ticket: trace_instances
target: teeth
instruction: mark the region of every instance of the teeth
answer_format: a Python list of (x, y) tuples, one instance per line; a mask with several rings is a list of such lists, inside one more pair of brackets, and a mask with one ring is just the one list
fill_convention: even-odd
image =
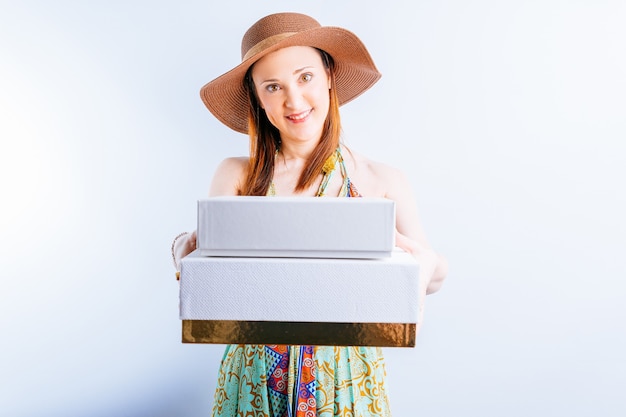
[(294, 120), (300, 120), (305, 118), (310, 112), (310, 110), (295, 116), (290, 116), (287, 118)]

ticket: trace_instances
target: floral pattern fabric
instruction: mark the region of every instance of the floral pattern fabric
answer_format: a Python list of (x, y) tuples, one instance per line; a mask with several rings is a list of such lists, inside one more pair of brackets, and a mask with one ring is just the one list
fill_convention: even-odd
[[(296, 416), (293, 408), (294, 390), (298, 376), (297, 363), (301, 350), (299, 346), (227, 345), (219, 373), (213, 408), (213, 417), (275, 417)], [(323, 417), (371, 417), (376, 416), (387, 417), (391, 416), (384, 382), (385, 374), (384, 359), (380, 348), (367, 347), (314, 346), (315, 392), (316, 412), (309, 411), (306, 417), (318, 416)], [(277, 358), (275, 351), (285, 352), (289, 351), (289, 373), (275, 373)], [(283, 391), (275, 390), (277, 386), (287, 389)]]
[[(285, 345), (227, 345), (219, 371), (213, 409), (213, 417), (391, 417), (384, 380), (386, 373), (381, 349), (376, 347), (305, 346)], [(338, 149), (324, 164), (323, 177), (317, 196), (323, 197), (333, 173), (339, 170), (343, 178), (343, 182), (339, 197), (361, 197), (348, 175), (341, 153)], [(267, 196), (276, 196), (273, 182)]]

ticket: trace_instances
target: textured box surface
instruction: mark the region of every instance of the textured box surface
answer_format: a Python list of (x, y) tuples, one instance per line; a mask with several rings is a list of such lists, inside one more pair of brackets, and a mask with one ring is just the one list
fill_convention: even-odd
[(239, 196), (235, 197), (214, 197), (198, 201), (198, 223), (197, 227), (198, 249), (202, 255), (220, 256), (275, 257), (376, 258), (390, 256), (395, 240), (395, 205), (392, 200), (377, 198), (262, 197)]
[(272, 343), (398, 346), (414, 346), (421, 303), (419, 287), (419, 265), (412, 256), (396, 249), (389, 258), (371, 259), (268, 258), (214, 257), (202, 256), (198, 250), (182, 260), (181, 267), (180, 294), (180, 317), (183, 322), (183, 341), (201, 343)]

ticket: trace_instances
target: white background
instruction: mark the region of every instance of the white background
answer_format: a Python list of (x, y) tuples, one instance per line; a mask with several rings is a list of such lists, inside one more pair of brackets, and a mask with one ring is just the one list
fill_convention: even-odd
[(199, 87), (238, 63), (241, 35), (256, 19), (275, 11), (309, 12), (324, 25), (344, 26), (359, 35), (367, 45), (384, 77), (376, 86), (343, 110), (345, 141), (356, 150), (406, 170), (414, 183), (424, 226), (434, 247), (447, 256), (451, 271), (442, 292), (428, 297), (425, 321), (415, 349), (386, 349), (389, 388), (394, 416), (626, 416), (625, 252), (626, 104), (626, 3), (618, 0), (548, 0), (510, 1), (484, 0), (263, 2), (259, 1), (1, 1), (0, 6), (0, 415), (15, 417), (180, 417), (209, 415), (222, 346), (181, 344), (177, 286), (169, 250), (174, 235), (195, 228), (195, 200), (205, 197), (215, 165), (226, 156), (247, 154), (247, 138), (220, 125), (199, 101)]

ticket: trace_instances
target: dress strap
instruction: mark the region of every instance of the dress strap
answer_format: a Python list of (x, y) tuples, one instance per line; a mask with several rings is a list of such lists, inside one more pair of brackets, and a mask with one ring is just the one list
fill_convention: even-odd
[(325, 192), (334, 172), (339, 168), (343, 180), (341, 189), (338, 195), (340, 197), (362, 197), (350, 179), (346, 167), (341, 151), (339, 146), (334, 153), (328, 158), (323, 168), (323, 178), (318, 191), (317, 196), (326, 196)]
[(339, 163), (343, 180), (342, 187), (340, 191), (339, 196), (346, 197), (362, 197), (358, 191), (348, 175), (344, 160), (341, 154), (339, 149), (337, 150), (339, 157)]
[[(338, 197), (362, 197), (351, 181), (346, 169), (345, 162), (341, 153), (340, 147), (338, 147), (325, 162), (322, 169), (323, 177), (317, 192), (315, 196), (319, 197), (326, 196), (326, 190), (332, 178), (335, 171), (339, 168), (343, 181)], [(274, 181), (271, 181), (267, 194), (267, 196), (277, 196)]]
[[(322, 169), (323, 177), (317, 192), (316, 196), (321, 197), (326, 195), (326, 189), (337, 167), (337, 162), (340, 162), (340, 166), (343, 162), (339, 148), (338, 147), (325, 162)], [(342, 171), (343, 174), (343, 168)]]

